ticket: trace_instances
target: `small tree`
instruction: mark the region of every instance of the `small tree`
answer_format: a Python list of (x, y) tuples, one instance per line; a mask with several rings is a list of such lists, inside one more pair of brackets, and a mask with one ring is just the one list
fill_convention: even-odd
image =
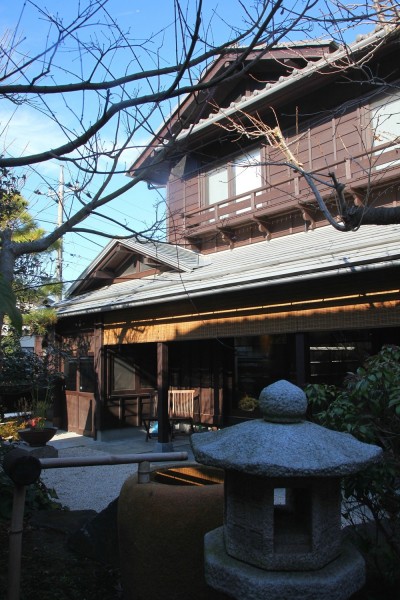
[[(45, 259), (50, 257), (56, 246), (52, 245), (40, 254), (34, 253), (24, 254), (15, 259), (12, 277), (9, 281), (13, 290), (3, 291), (3, 298), (7, 292), (10, 303), (14, 302), (21, 313), (25, 315), (24, 322), (32, 333), (44, 333), (46, 321), (50, 324), (54, 321), (53, 311), (41, 311), (37, 319), (29, 315), (32, 309), (39, 305), (51, 294), (57, 294), (61, 284), (55, 281), (44, 265)], [(7, 232), (12, 243), (21, 243), (39, 240), (45, 235), (45, 231), (39, 227), (28, 210), (28, 202), (19, 194), (19, 187), (24, 184), (24, 179), (20, 180), (8, 169), (0, 169), (0, 232)], [(2, 251), (2, 236), (0, 236), (0, 255)], [(13, 320), (19, 330), (22, 326)], [(5, 312), (9, 312), (6, 308)]]

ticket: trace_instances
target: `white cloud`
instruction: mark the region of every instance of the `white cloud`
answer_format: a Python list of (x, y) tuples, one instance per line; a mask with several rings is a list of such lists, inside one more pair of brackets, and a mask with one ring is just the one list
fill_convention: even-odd
[[(18, 157), (37, 154), (50, 148), (55, 147), (65, 142), (66, 140), (56, 123), (53, 122), (37, 111), (26, 107), (21, 107), (12, 114), (0, 109), (0, 118), (1, 152), (6, 156)], [(44, 176), (49, 175), (53, 176), (57, 173), (59, 168), (58, 164), (54, 159), (40, 164), (37, 168), (41, 171)]]
[(32, 154), (40, 152), (49, 147), (53, 147), (66, 141), (58, 125), (47, 118), (39, 112), (26, 107), (19, 107), (13, 114), (0, 110), (0, 124), (2, 139), (3, 151), (14, 156)]

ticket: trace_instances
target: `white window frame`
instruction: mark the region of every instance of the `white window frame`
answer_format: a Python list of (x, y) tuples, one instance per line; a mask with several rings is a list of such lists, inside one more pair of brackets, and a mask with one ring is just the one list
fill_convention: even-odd
[(234, 195), (239, 195), (260, 188), (262, 185), (262, 180), (261, 149), (259, 148), (242, 155), (235, 160), (233, 164), (233, 168), (235, 192)]
[(229, 175), (229, 170), (228, 165), (221, 165), (221, 166), (206, 173), (205, 182), (206, 190), (205, 188), (206, 200), (206, 204), (211, 205), (225, 200), (230, 196)]
[[(388, 147), (378, 151), (374, 154), (376, 156), (400, 147), (400, 93), (395, 94), (387, 94), (370, 103), (370, 116), (372, 131), (372, 146), (374, 147), (383, 145), (392, 142)], [(375, 170), (381, 170), (398, 164), (400, 161), (396, 160), (374, 166)]]
[(211, 170), (205, 173), (205, 186), (204, 184), (205, 205), (213, 205), (220, 202), (226, 201), (235, 196), (247, 193), (262, 187), (262, 179), (261, 148), (260, 147), (239, 155), (234, 158), (234, 159)]

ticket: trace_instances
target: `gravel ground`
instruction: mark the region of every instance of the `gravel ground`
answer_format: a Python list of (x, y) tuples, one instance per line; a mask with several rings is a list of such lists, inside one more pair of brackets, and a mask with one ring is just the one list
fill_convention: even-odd
[[(72, 510), (94, 510), (99, 512), (106, 508), (110, 502), (119, 496), (120, 490), (125, 480), (131, 475), (137, 471), (137, 464), (128, 464), (126, 465), (116, 465), (81, 467), (74, 467), (55, 469), (47, 469), (42, 471), (41, 479), (47, 487), (54, 488), (58, 496), (59, 502)], [(104, 452), (95, 451), (86, 447), (84, 451), (80, 448), (66, 448), (58, 452), (60, 457), (103, 455)]]
[[(55, 489), (60, 503), (72, 510), (93, 510), (100, 512), (119, 496), (122, 485), (128, 477), (137, 472), (138, 464), (130, 464), (46, 469), (42, 471), (41, 478), (47, 487)], [(124, 437), (103, 441), (96, 441), (76, 434), (60, 431), (56, 435), (50, 442), (58, 451), (59, 457), (87, 457), (94, 456), (98, 457), (110, 455), (151, 453), (155, 451), (157, 440), (153, 439), (146, 443), (145, 431), (133, 428)], [(189, 459), (193, 459), (188, 436), (177, 436), (174, 442), (174, 450), (188, 452)]]

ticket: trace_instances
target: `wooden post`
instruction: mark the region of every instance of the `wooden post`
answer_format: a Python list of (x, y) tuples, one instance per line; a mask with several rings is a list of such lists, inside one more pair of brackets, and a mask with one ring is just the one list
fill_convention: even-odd
[(21, 555), (26, 486), (31, 484), (38, 480), (41, 472), (41, 465), (39, 459), (31, 455), (23, 449), (15, 448), (7, 453), (3, 461), (3, 467), (5, 472), (14, 483), (13, 503), (9, 539), (9, 552), (8, 591), (7, 600), (19, 600), (20, 592), (21, 568)]
[(168, 389), (169, 385), (168, 368), (168, 348), (167, 344), (158, 341), (157, 346), (157, 379), (158, 401), (158, 445), (157, 449), (163, 451), (170, 451), (172, 447), (170, 440), (169, 410), (168, 403)]
[(94, 398), (95, 404), (93, 412), (93, 418), (92, 431), (95, 441), (97, 438), (97, 431), (102, 429), (102, 421), (103, 405), (105, 401), (104, 370), (104, 365), (105, 359), (104, 352), (103, 333), (104, 327), (101, 319), (95, 321), (94, 326), (94, 339), (93, 337), (94, 355), (95, 385)]
[(12, 516), (9, 537), (9, 556), (8, 579), (8, 600), (19, 600), (20, 596), (21, 564), (21, 559), (22, 541), (24, 513), (26, 490), (26, 486), (15, 484), (14, 487)]
[(305, 333), (296, 332), (295, 337), (295, 349), (296, 381), (296, 385), (301, 387), (302, 386), (309, 381), (310, 367), (309, 348), (309, 344), (308, 335)]

